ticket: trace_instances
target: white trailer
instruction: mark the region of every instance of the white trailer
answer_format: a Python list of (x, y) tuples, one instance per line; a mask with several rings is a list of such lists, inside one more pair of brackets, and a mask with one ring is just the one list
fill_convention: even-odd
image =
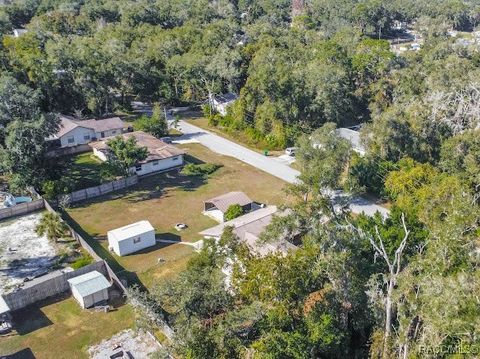
[(112, 230), (107, 232), (109, 247), (109, 249), (114, 251), (117, 255), (122, 256), (133, 253), (138, 251), (156, 245), (155, 236), (155, 230), (149, 221), (144, 220), (129, 225)]

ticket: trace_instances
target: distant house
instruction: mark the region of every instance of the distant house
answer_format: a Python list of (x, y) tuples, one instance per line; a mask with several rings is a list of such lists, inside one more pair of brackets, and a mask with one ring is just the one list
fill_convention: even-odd
[(277, 212), (277, 206), (268, 206), (246, 214), (203, 231), (199, 233), (206, 239), (211, 238), (218, 240), (222, 236), (223, 232), (226, 227), (232, 227), (235, 235), (248, 246), (252, 252), (260, 256), (264, 256), (273, 252), (280, 252), (285, 254), (290, 250), (298, 248), (285, 239), (279, 239), (274, 242), (262, 243), (259, 240), (261, 234), (270, 223)]
[(52, 142), (52, 147), (59, 147), (61, 148), (77, 146), (83, 144), (87, 144), (98, 139), (115, 136), (123, 133), (129, 126), (118, 117), (109, 118), (97, 120), (93, 119), (85, 120), (77, 120), (67, 116), (62, 115), (59, 120), (61, 120), (59, 129), (56, 134), (47, 139)]
[(238, 99), (238, 95), (234, 93), (226, 93), (228, 94), (218, 95), (210, 95), (209, 98), (210, 106), (217, 112), (223, 116), (227, 115), (227, 108), (231, 105)]
[[(136, 132), (124, 133), (122, 135), (125, 140), (133, 136), (137, 141), (137, 146), (142, 147), (146, 147), (148, 151), (148, 155), (146, 159), (136, 164), (136, 166), (131, 168), (131, 172), (140, 175), (144, 175), (177, 167), (182, 166), (184, 162), (184, 151), (170, 144), (168, 144), (160, 140), (153, 136), (142, 131), (134, 131)], [(111, 153), (107, 143), (108, 139), (90, 143), (90, 145), (93, 149), (94, 155), (103, 161), (107, 161)]]
[(360, 136), (360, 132), (359, 132), (357, 127), (354, 127), (350, 128), (341, 128), (337, 129), (337, 134), (341, 137), (347, 140), (351, 145), (353, 150), (360, 154), (362, 156), (364, 156), (366, 152), (365, 148), (361, 142)]
[(107, 232), (109, 248), (114, 251), (117, 255), (122, 256), (127, 255), (152, 246), (156, 245), (155, 234), (155, 230), (148, 220), (144, 220), (122, 227)]
[(17, 38), (24, 34), (28, 32), (28, 30), (24, 29), (23, 29), (17, 28), (19, 29), (14, 29), (13, 32), (13, 36)]
[(237, 204), (241, 206), (244, 212), (249, 212), (254, 209), (258, 208), (258, 204), (254, 203), (245, 193), (238, 191), (234, 192), (230, 192), (214, 198), (204, 201), (204, 214), (211, 217), (219, 222), (224, 222), (224, 216), (229, 207), (233, 205)]
[(93, 271), (67, 280), (72, 292), (73, 297), (78, 301), (82, 308), (89, 308), (101, 302), (106, 302), (109, 298), (108, 289), (111, 285), (104, 275), (97, 271)]

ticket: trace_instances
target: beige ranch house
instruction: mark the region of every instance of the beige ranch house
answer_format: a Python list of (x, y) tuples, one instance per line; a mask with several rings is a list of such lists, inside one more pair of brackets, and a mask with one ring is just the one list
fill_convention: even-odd
[[(184, 151), (170, 144), (164, 142), (149, 134), (142, 131), (134, 131), (136, 132), (125, 133), (121, 135), (125, 140), (133, 136), (137, 141), (137, 146), (142, 147), (146, 147), (148, 151), (148, 155), (146, 159), (136, 164), (136, 166), (131, 168), (131, 173), (141, 176), (156, 172), (163, 171), (181, 166), (184, 164)], [(94, 155), (103, 161), (107, 161), (111, 153), (107, 143), (109, 140), (103, 140), (90, 143), (90, 147), (92, 147)]]
[(102, 119), (77, 120), (69, 116), (61, 115), (59, 129), (56, 134), (47, 139), (53, 143), (52, 147), (63, 148), (76, 146), (90, 143), (99, 139), (120, 135), (127, 130), (129, 126), (118, 117)]

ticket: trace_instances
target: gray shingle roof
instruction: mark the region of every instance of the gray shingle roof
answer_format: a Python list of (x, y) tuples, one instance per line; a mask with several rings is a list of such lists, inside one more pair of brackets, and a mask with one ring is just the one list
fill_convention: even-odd
[(203, 202), (206, 203), (211, 203), (219, 210), (224, 213), (225, 213), (230, 206), (235, 204), (239, 204), (240, 206), (244, 206), (249, 204), (253, 202), (245, 193), (238, 191), (230, 192), (220, 196), (211, 199)]

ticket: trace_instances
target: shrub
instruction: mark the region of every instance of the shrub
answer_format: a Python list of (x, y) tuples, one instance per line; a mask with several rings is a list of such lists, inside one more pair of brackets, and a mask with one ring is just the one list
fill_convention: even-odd
[(208, 163), (204, 164), (200, 164), (188, 163), (189, 164), (185, 165), (181, 172), (183, 175), (192, 176), (207, 176), (213, 173), (221, 167), (221, 165), (217, 164), (212, 164)]
[(93, 260), (90, 256), (84, 255), (83, 255), (70, 265), (75, 270), (83, 267), (92, 263), (93, 261)]
[(243, 213), (243, 208), (238, 204), (232, 204), (234, 205), (230, 205), (224, 215), (225, 222), (226, 221), (228, 221), (238, 217), (242, 215)]

